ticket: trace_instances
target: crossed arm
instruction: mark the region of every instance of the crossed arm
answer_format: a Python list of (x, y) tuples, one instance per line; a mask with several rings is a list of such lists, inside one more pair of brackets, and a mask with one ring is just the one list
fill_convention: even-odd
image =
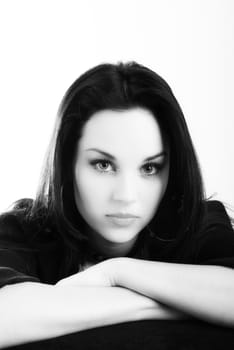
[(168, 263), (163, 262), (142, 260), (122, 257), (107, 260), (92, 267), (78, 274), (59, 282), (58, 285), (66, 284), (83, 285), (117, 286), (126, 288), (141, 294), (179, 311), (187, 315), (202, 319), (210, 322), (234, 327), (234, 270), (230, 268), (210, 265), (195, 265)]
[(201, 266), (176, 264), (157, 262), (122, 257), (110, 259), (100, 263), (72, 276), (59, 281), (55, 286), (32, 282), (26, 282), (3, 287), (0, 291), (0, 308), (5, 317), (0, 320), (0, 327), (2, 334), (0, 341), (0, 348), (12, 345), (54, 337), (91, 328), (124, 322), (147, 319), (177, 319), (192, 316), (215, 323), (234, 327), (234, 271), (228, 268), (216, 266)]

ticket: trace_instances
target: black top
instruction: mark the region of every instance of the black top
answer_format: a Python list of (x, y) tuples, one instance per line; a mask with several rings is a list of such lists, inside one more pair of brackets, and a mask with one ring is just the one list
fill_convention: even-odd
[[(49, 228), (45, 228), (43, 234), (34, 239), (33, 226), (27, 225), (24, 222), (15, 212), (10, 212), (0, 216), (0, 287), (5, 285), (27, 281), (31, 281), (51, 284), (55, 284), (58, 280), (79, 271), (79, 265), (69, 265), (68, 258), (65, 245), (56, 231)], [(222, 203), (218, 201), (209, 201), (205, 203), (206, 208), (202, 228), (196, 238), (187, 243), (185, 248), (188, 253), (185, 259), (180, 262), (186, 263), (223, 266), (234, 268), (234, 232), (229, 218)], [(160, 257), (160, 253), (168, 243), (149, 233), (144, 241), (148, 252), (147, 258), (150, 260), (173, 261), (173, 257), (168, 260), (164, 260)], [(142, 258), (135, 249), (127, 256), (138, 258)], [(138, 246), (143, 243), (138, 239)], [(35, 240), (37, 244), (32, 244)], [(99, 256), (99, 261), (103, 260)]]

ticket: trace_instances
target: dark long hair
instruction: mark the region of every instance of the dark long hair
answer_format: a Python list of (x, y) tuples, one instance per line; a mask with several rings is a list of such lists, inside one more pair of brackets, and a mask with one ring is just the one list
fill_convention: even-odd
[(40, 184), (35, 201), (30, 209), (28, 218), (35, 221), (39, 220), (41, 224), (51, 222), (63, 241), (68, 251), (76, 251), (79, 256), (85, 258), (89, 251), (88, 240), (82, 230), (83, 221), (75, 205), (72, 181), (75, 150), (81, 136), (83, 126), (86, 122), (95, 112), (106, 109), (123, 110), (135, 107), (142, 107), (151, 111), (157, 120), (163, 133), (169, 142), (170, 152), (170, 172), (167, 190), (155, 216), (148, 228), (151, 233), (155, 238), (170, 243), (166, 247), (180, 247), (198, 231), (202, 216), (203, 190), (201, 175), (197, 159), (189, 132), (181, 109), (170, 87), (160, 76), (150, 69), (134, 62), (124, 63), (114, 64), (101, 64), (89, 70), (79, 77), (70, 87), (63, 98), (60, 106), (54, 131), (49, 148)]

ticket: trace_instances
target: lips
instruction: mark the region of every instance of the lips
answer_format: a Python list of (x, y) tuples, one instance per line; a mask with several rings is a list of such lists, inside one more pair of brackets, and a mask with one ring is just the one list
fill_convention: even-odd
[(110, 214), (106, 215), (108, 219), (108, 220), (113, 226), (122, 227), (126, 227), (132, 225), (139, 217), (135, 215), (127, 213), (117, 213), (113, 214)]
[(138, 218), (138, 216), (128, 213), (115, 213), (111, 214), (107, 214), (106, 216), (109, 217), (114, 217), (124, 219), (134, 218)]

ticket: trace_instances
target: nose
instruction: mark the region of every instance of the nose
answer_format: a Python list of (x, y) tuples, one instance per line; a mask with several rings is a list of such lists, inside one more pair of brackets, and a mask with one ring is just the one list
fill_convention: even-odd
[(135, 202), (137, 198), (137, 186), (136, 181), (133, 176), (125, 174), (121, 174), (123, 175), (120, 175), (115, 178), (115, 182), (113, 188), (112, 195), (112, 199), (115, 201), (123, 202), (127, 204), (130, 203)]

